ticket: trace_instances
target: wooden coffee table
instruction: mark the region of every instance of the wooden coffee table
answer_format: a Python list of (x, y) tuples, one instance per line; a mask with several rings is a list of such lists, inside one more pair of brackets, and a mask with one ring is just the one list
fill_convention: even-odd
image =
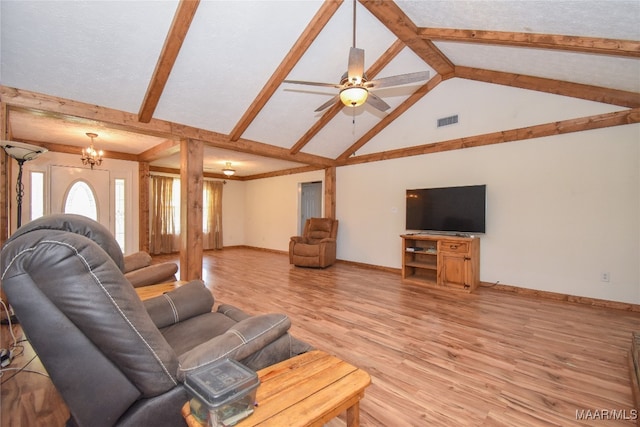
[[(256, 392), (257, 405), (252, 415), (238, 423), (236, 427), (263, 426), (321, 426), (346, 410), (348, 427), (359, 427), (359, 402), (364, 396), (364, 391), (371, 381), (368, 373), (324, 352), (315, 350), (295, 357), (258, 371), (261, 383)], [(188, 402), (182, 407), (182, 414), (190, 427), (201, 427), (202, 425), (190, 412), (190, 407)]]

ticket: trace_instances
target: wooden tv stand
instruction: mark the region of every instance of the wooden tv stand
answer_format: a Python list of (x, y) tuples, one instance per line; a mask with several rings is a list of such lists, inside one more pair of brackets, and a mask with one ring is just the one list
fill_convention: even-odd
[(426, 234), (406, 234), (399, 236), (403, 239), (402, 250), (402, 277), (403, 281), (445, 289), (452, 289), (470, 292), (476, 289), (479, 283), (479, 254), (480, 250), (479, 237), (462, 237), (446, 235)]

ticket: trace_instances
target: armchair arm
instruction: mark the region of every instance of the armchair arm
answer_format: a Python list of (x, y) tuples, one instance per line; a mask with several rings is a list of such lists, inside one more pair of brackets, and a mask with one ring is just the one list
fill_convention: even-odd
[(260, 350), (286, 333), (291, 325), (289, 318), (283, 314), (267, 314), (251, 317), (239, 322), (224, 333), (197, 346), (179, 357), (179, 366), (177, 376), (179, 381), (184, 381), (186, 374), (193, 370), (212, 363), (223, 358), (231, 358), (237, 360), (241, 360)]
[(175, 276), (178, 270), (178, 266), (173, 262), (162, 262), (164, 263), (154, 264), (125, 273), (125, 278), (131, 283), (134, 288), (173, 281), (177, 280)]
[(335, 244), (336, 243), (336, 239), (334, 238), (326, 237), (328, 238), (324, 238), (318, 242), (318, 244), (325, 243), (331, 243)]
[(307, 243), (308, 239), (306, 237), (300, 236), (292, 236), (290, 239), (291, 242), (300, 243)]
[(143, 251), (138, 252), (124, 256), (124, 273), (128, 273), (150, 265), (152, 261), (151, 257), (148, 253)]
[(154, 323), (159, 328), (165, 327), (204, 313), (211, 312), (213, 306), (214, 300), (212, 293), (207, 289), (202, 281), (198, 280), (194, 280), (176, 289), (147, 300), (143, 302), (146, 309)]

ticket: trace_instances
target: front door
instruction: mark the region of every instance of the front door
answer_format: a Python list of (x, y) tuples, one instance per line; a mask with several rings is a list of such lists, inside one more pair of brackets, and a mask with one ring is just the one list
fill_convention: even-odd
[(93, 170), (84, 168), (61, 166), (50, 166), (51, 170), (50, 195), (50, 213), (76, 213), (91, 217), (95, 215), (95, 219), (113, 233), (114, 231), (111, 221), (110, 173), (106, 170)]

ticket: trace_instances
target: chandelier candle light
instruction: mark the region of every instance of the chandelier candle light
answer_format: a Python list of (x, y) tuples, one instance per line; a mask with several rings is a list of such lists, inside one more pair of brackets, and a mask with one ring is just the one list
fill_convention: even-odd
[(82, 150), (82, 156), (81, 158), (83, 165), (89, 164), (92, 170), (95, 165), (100, 166), (103, 160), (103, 150), (95, 151), (93, 139), (98, 137), (98, 134), (90, 132), (87, 132), (86, 135), (91, 139), (91, 143), (89, 147)]

